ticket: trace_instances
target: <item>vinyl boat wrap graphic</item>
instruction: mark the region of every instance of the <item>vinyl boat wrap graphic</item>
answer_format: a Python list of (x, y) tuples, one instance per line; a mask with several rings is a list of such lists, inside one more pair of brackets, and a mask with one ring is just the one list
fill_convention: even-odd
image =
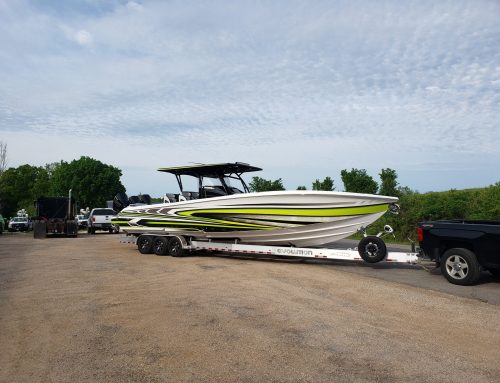
[(367, 194), (315, 191), (275, 191), (277, 192), (239, 193), (225, 196), (149, 205), (128, 206), (119, 212), (112, 222), (121, 226), (124, 231), (130, 234), (149, 232), (159, 232), (178, 233), (202, 240), (233, 241), (252, 244), (292, 245), (297, 247), (318, 246), (344, 238), (367, 226), (382, 216), (398, 198)]

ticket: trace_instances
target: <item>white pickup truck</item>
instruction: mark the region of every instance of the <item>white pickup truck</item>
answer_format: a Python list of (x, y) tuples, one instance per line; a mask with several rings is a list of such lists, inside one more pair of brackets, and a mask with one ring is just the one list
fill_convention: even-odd
[(111, 220), (115, 214), (113, 210), (108, 208), (94, 208), (90, 213), (88, 221), (88, 233), (95, 234), (96, 230), (100, 230), (109, 231), (110, 234), (116, 232), (116, 227), (112, 224)]
[(21, 216), (17, 216), (19, 217), (14, 217), (9, 221), (8, 226), (8, 231), (26, 231), (31, 230), (32, 225), (28, 218), (29, 217)]

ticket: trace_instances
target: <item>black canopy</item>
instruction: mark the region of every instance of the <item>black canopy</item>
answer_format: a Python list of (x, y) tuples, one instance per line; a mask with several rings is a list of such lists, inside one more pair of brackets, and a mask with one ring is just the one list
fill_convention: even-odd
[(226, 174), (240, 174), (248, 172), (260, 171), (263, 169), (244, 163), (236, 162), (234, 163), (210, 164), (204, 164), (187, 166), (166, 168), (159, 168), (158, 171), (170, 173), (177, 176), (186, 175), (197, 177), (204, 177), (217, 178)]

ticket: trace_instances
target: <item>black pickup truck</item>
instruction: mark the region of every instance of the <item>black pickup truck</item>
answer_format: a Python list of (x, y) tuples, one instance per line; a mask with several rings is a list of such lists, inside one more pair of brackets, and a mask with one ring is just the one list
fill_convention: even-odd
[(418, 225), (417, 234), (420, 247), (424, 255), (435, 261), (441, 268), (443, 274), (449, 282), (460, 285), (472, 285), (480, 279), (481, 268), (487, 270), (496, 277), (500, 277), (500, 221), (448, 220), (450, 221), (437, 221), (423, 222)]

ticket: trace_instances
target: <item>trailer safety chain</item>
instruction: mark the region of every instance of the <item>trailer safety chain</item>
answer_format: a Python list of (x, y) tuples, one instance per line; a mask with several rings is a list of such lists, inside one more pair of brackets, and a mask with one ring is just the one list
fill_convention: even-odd
[[(426, 271), (431, 272), (435, 270), (439, 267), (434, 261), (426, 260), (419, 259), (419, 260), (416, 264)], [(427, 266), (424, 262), (429, 264), (429, 266)]]

